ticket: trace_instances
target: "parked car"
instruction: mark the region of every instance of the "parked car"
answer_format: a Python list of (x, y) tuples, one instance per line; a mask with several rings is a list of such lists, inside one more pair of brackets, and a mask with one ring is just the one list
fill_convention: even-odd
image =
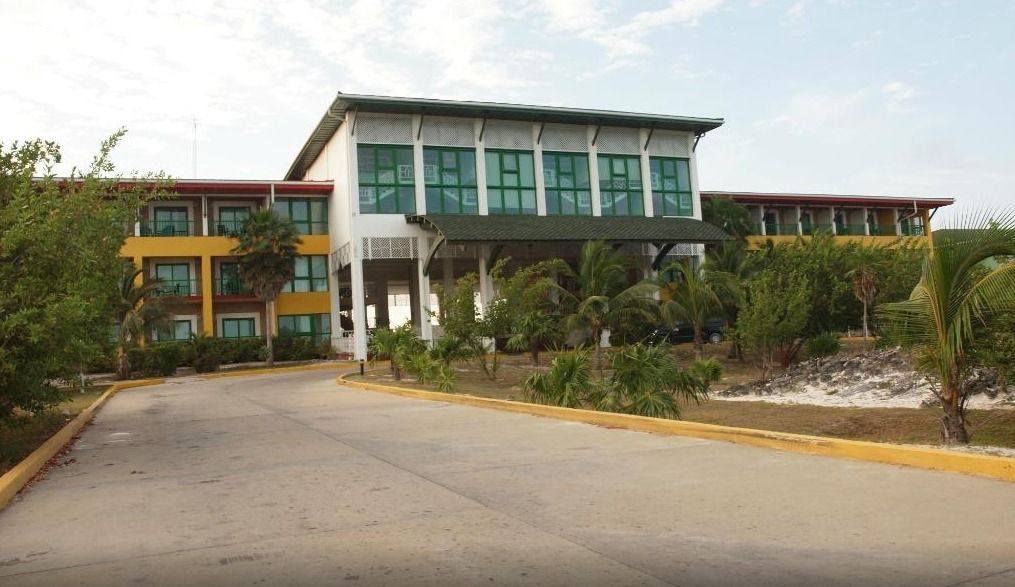
[[(657, 328), (650, 333), (648, 340), (651, 344), (694, 342), (694, 329), (690, 323), (679, 323), (673, 328)], [(721, 319), (709, 319), (703, 324), (702, 337), (707, 343), (717, 344), (722, 342), (725, 338), (725, 321)]]

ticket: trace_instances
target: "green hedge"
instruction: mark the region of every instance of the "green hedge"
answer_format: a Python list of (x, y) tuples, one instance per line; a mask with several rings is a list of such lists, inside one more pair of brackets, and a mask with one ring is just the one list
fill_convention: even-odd
[[(193, 337), (190, 341), (153, 342), (143, 347), (136, 347), (128, 350), (132, 371), (146, 377), (152, 377), (173, 375), (178, 367), (192, 367), (199, 372), (215, 371), (223, 364), (258, 362), (267, 359), (264, 338), (223, 339), (202, 335)], [(329, 358), (331, 352), (328, 342), (316, 342), (309, 338), (284, 334), (273, 339), (275, 361), (300, 361)], [(115, 372), (116, 356), (115, 350), (93, 365), (93, 372)]]

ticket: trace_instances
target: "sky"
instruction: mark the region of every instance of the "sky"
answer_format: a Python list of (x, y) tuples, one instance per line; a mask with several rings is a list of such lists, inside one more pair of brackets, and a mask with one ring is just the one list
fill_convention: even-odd
[(280, 180), (337, 92), (491, 101), (725, 118), (726, 124), (702, 139), (698, 148), (699, 184), (707, 190), (866, 194), (955, 198), (958, 204), (941, 213), (945, 219), (1013, 203), (1015, 188), (1015, 2), (1008, 0), (738, 0), (349, 0), (204, 0), (198, 1), (0, 0), (0, 136), (0, 144), (40, 137), (63, 146), (65, 167), (88, 164), (102, 139), (123, 126), (129, 131), (113, 158), (124, 173), (162, 170), (178, 178), (194, 177), (195, 118), (198, 178)]

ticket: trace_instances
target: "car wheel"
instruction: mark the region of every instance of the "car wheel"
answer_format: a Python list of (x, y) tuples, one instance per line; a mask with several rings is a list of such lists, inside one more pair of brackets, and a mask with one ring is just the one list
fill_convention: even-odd
[(718, 332), (713, 332), (709, 334), (708, 339), (709, 343), (714, 344), (718, 344), (723, 342), (724, 338), (722, 334)]

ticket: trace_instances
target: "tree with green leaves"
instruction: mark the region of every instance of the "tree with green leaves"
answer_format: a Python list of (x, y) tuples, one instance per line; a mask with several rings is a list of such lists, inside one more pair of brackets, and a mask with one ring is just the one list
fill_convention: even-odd
[(663, 278), (658, 281), (662, 300), (660, 307), (660, 312), (665, 324), (671, 327), (682, 321), (692, 325), (696, 358), (701, 359), (704, 354), (704, 343), (703, 332), (705, 323), (723, 311), (722, 298), (738, 295), (738, 285), (730, 275), (722, 272), (714, 272), (704, 267), (693, 267), (689, 260), (673, 262), (665, 267), (661, 274), (675, 276), (670, 280)]
[(302, 242), (296, 226), (292, 220), (283, 217), (270, 207), (251, 214), (237, 235), (238, 243), (231, 252), (238, 257), (238, 268), (240, 277), (251, 289), (257, 298), (265, 304), (266, 327), (265, 331), (267, 355), (266, 364), (271, 367), (274, 361), (274, 351), (270, 325), (274, 324), (273, 306), (283, 288), (295, 275), (295, 261), (298, 256), (297, 248)]
[(563, 325), (566, 332), (587, 332), (586, 340), (591, 337), (598, 370), (602, 368), (601, 338), (604, 330), (615, 327), (625, 321), (641, 318), (654, 319), (657, 315), (657, 303), (652, 297), (657, 289), (654, 283), (645, 280), (631, 285), (628, 276), (629, 264), (626, 258), (609, 245), (601, 241), (588, 241), (583, 247), (577, 264), (574, 268), (562, 260), (555, 265), (559, 273), (576, 285), (573, 290), (560, 286), (554, 279), (547, 279), (551, 289), (557, 293), (565, 317)]
[(777, 363), (785, 367), (791, 362), (805, 339), (810, 310), (809, 300), (811, 296), (810, 286), (804, 274), (799, 272), (786, 272), (774, 269), (765, 269), (748, 282), (746, 289), (746, 302), (738, 317), (736, 329), (748, 347), (758, 353), (764, 377), (768, 376)]
[[(724, 280), (726, 285), (724, 293), (720, 298), (727, 327), (731, 328), (736, 324), (744, 299), (744, 293), (745, 284), (756, 271), (756, 264), (748, 254), (746, 243), (741, 241), (723, 243), (707, 252), (703, 268), (711, 273), (725, 275)], [(730, 348), (727, 358), (732, 359), (743, 359), (742, 339), (733, 329), (732, 334)]]
[(854, 296), (863, 304), (862, 329), (864, 339), (869, 338), (869, 327), (868, 320), (869, 310), (878, 296), (879, 270), (884, 257), (879, 249), (871, 246), (860, 246), (855, 248), (852, 263), (852, 268), (846, 273), (846, 277), (850, 279)]
[(117, 327), (117, 375), (119, 379), (129, 379), (131, 372), (129, 349), (140, 341), (146, 331), (152, 327), (158, 328), (167, 324), (170, 316), (155, 294), (163, 283), (158, 279), (142, 282), (143, 269), (136, 267), (131, 261), (123, 265), (123, 273), (120, 279), (119, 295), (116, 303), (115, 320)]
[(37, 140), (0, 146), (0, 421), (19, 411), (36, 412), (56, 403), (61, 397), (54, 382), (78, 376), (80, 365), (96, 358), (107, 344), (114, 318), (122, 270), (120, 251), (141, 207), (172, 187), (163, 174), (151, 175), (121, 183), (109, 155), (126, 132), (121, 130), (102, 143), (98, 154), (85, 170), (74, 168), (65, 179), (56, 177), (54, 170), (61, 160), (60, 149), (55, 143)]
[(1015, 310), (1015, 262), (1009, 260), (1015, 253), (1015, 213), (1007, 211), (991, 219), (980, 217), (971, 219), (965, 230), (936, 233), (932, 249), (927, 251), (922, 266), (921, 279), (908, 300), (879, 306), (875, 313), (887, 324), (889, 339), (913, 350), (920, 368), (936, 383), (934, 391), (943, 408), (942, 431), (944, 440), (949, 443), (968, 443), (969, 437), (965, 419), (965, 407), (969, 394), (966, 379), (977, 358), (975, 351), (981, 326), (991, 326), (1007, 313)]
[(748, 236), (757, 232), (746, 207), (727, 197), (702, 199), (702, 217), (703, 221), (711, 224), (742, 241)]

